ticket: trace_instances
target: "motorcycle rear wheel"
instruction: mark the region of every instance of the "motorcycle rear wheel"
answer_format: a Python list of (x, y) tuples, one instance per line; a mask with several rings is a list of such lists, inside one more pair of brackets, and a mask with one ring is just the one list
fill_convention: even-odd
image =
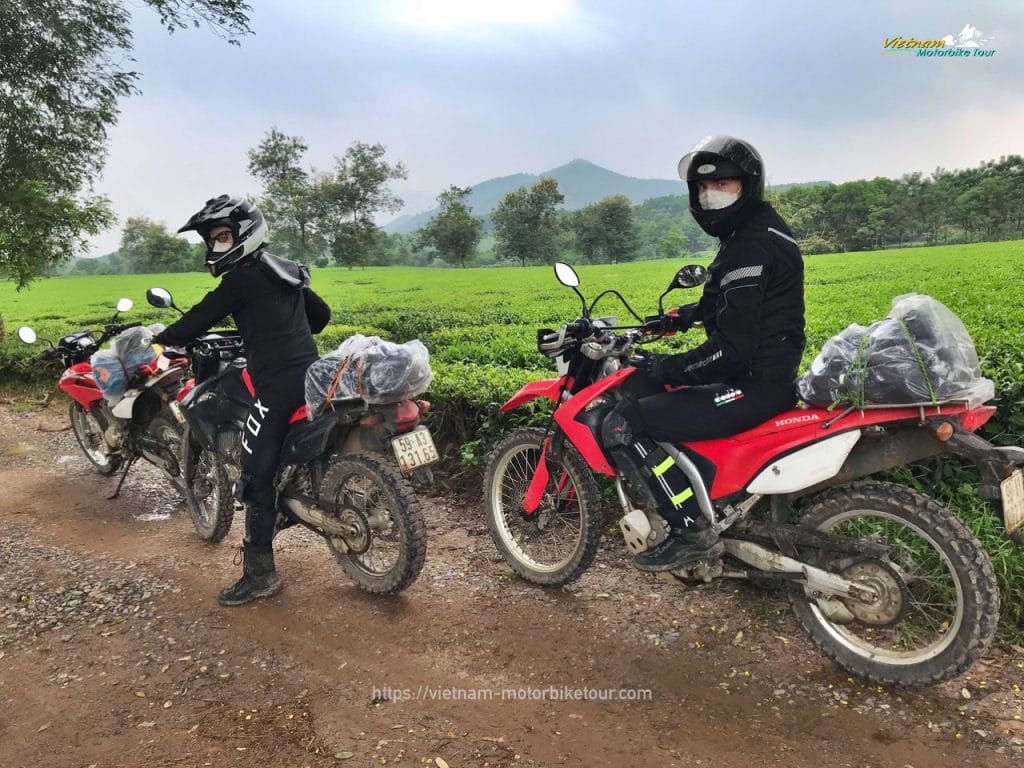
[(560, 586), (574, 581), (591, 565), (601, 538), (603, 522), (597, 485), (589, 467), (576, 450), (567, 444), (561, 447), (554, 458), (550, 450), (547, 457), (551, 472), (540, 506), (531, 516), (523, 512), (523, 501), (538, 462), (546, 432), (538, 427), (514, 431), (495, 450), (489, 460), (484, 481), (485, 514), (490, 533), (499, 552), (517, 574), (527, 581), (544, 586)]
[(182, 437), (182, 478), (183, 492), (193, 524), (200, 538), (211, 543), (220, 542), (227, 534), (231, 527), (235, 510), (235, 502), (232, 486), (221, 460), (217, 455), (207, 450), (192, 440), (187, 427)]
[(829, 490), (814, 499), (799, 523), (835, 535), (846, 535), (889, 546), (888, 554), (880, 560), (840, 561), (838, 554), (817, 565), (878, 589), (885, 599), (870, 607), (844, 603), (854, 615), (835, 622), (826, 615), (828, 605), (801, 592), (790, 595), (795, 615), (824, 654), (852, 673), (889, 686), (916, 687), (932, 685), (960, 675), (982, 656), (994, 637), (999, 615), (999, 592), (990, 559), (975, 537), (951, 512), (929, 497), (893, 483), (865, 482)]
[(426, 553), (426, 526), (421, 504), (408, 481), (397, 468), (375, 456), (360, 453), (335, 455), (330, 460), (320, 487), (320, 497), (339, 510), (347, 525), (360, 531), (341, 548), (328, 537), (328, 544), (341, 568), (357, 586), (370, 593), (381, 595), (394, 595), (406, 589), (418, 576), (424, 564)]
[(103, 475), (110, 475), (117, 471), (122, 462), (122, 457), (116, 453), (107, 453), (103, 449), (107, 447), (104, 437), (104, 427), (94, 414), (85, 410), (83, 406), (73, 399), (69, 406), (69, 418), (72, 430), (79, 445), (86, 457), (97, 472)]

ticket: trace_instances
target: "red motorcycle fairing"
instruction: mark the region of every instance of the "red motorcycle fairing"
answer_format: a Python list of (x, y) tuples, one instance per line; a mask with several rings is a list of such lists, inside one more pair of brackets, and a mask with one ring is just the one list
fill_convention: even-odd
[(92, 374), (93, 370), (91, 365), (85, 361), (71, 366), (63, 372), (58, 382), (58, 389), (68, 395), (82, 406), (87, 412), (91, 410), (94, 403), (103, 399), (103, 395), (98, 386)]
[(500, 407), (500, 412), (507, 412), (539, 397), (545, 397), (555, 402), (558, 401), (563, 385), (570, 386), (572, 382), (563, 377), (556, 379), (548, 379), (529, 382), (520, 389), (516, 394)]
[(764, 467), (788, 453), (842, 433), (875, 425), (918, 422), (924, 417), (944, 415), (957, 417), (969, 432), (980, 428), (996, 410), (990, 406), (970, 408), (965, 405), (936, 406), (871, 409), (842, 415), (822, 409), (796, 408), (786, 411), (751, 429), (728, 437), (683, 443), (686, 447), (712, 462), (718, 468), (710, 491), (711, 500), (719, 499), (743, 490)]
[[(590, 402), (606, 391), (619, 386), (636, 368), (623, 368), (577, 392), (555, 412), (553, 418), (593, 470), (611, 477), (615, 477), (615, 471), (605, 456), (590, 428), (574, 419)], [(539, 397), (546, 397), (558, 403), (562, 388), (571, 386), (571, 381), (564, 378), (540, 380), (527, 383), (499, 409), (506, 412)], [(531, 488), (542, 481), (534, 477), (531, 483)], [(545, 486), (541, 484), (537, 486), (542, 490)]]
[(256, 397), (256, 392), (255, 387), (247, 368), (247, 367), (242, 370), (241, 378), (244, 384), (251, 397)]
[(303, 421), (309, 420), (309, 410), (307, 405), (304, 404), (298, 408), (291, 416), (288, 423), (293, 424)]
[(176, 396), (176, 400), (180, 403), (191, 393), (195, 386), (195, 379), (193, 378), (187, 380), (184, 385), (179, 391)]
[(577, 392), (559, 408), (555, 411), (553, 418), (562, 429), (568, 439), (578, 450), (589, 466), (595, 471), (611, 477), (615, 477), (615, 471), (604, 454), (591, 428), (576, 420), (576, 416), (596, 398), (608, 390), (620, 386), (624, 380), (635, 372), (635, 368), (629, 367), (620, 369)]

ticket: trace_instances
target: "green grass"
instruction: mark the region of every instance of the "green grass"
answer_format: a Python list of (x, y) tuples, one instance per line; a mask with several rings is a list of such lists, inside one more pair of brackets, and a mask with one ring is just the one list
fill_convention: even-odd
[[(498, 437), (518, 423), (538, 418), (541, 411), (501, 416), (497, 406), (526, 381), (550, 374), (550, 363), (534, 351), (536, 327), (555, 327), (578, 316), (580, 304), (574, 293), (558, 284), (548, 266), (524, 268), (421, 269), (414, 268), (320, 269), (313, 272), (313, 286), (333, 308), (332, 325), (319, 337), (322, 349), (332, 348), (354, 332), (377, 334), (400, 342), (419, 337), (430, 348), (435, 369), (431, 426), (448, 446), (448, 456), (460, 457), (474, 472)], [(1001, 442), (1021, 444), (1024, 432), (1024, 241), (813, 256), (805, 258), (808, 349), (803, 363), (806, 367), (827, 339), (852, 323), (867, 324), (886, 315), (894, 297), (909, 292), (925, 293), (944, 303), (964, 321), (982, 357), (984, 373), (997, 381), (1000, 411), (988, 436)], [(177, 313), (155, 310), (144, 303), (145, 288), (158, 285), (171, 289), (179, 306), (190, 307), (216, 284), (204, 274), (189, 274), (56, 278), (35, 282), (30, 289), (18, 293), (11, 282), (0, 284), (0, 309), (6, 322), (7, 338), (0, 346), (0, 384), (25, 381), (32, 367), (26, 363), (32, 351), (18, 342), (14, 332), (20, 324), (31, 324), (43, 338), (53, 338), (83, 327), (95, 327), (109, 317), (118, 298), (126, 295), (137, 303), (126, 320), (172, 322)], [(984, 504), (941, 479), (924, 488), (956, 508), (982, 538), (996, 565), (1011, 614), (1024, 610), (1024, 556), (1002, 536)], [(581, 291), (590, 298), (603, 288), (617, 287), (642, 315), (656, 312), (658, 296), (682, 262), (650, 261), (619, 265), (582, 266)], [(697, 290), (670, 293), (666, 306), (697, 300)], [(599, 313), (628, 316), (612, 296), (598, 306)], [(670, 343), (681, 350), (700, 342), (701, 332), (693, 331)], [(55, 371), (35, 380), (55, 381)]]

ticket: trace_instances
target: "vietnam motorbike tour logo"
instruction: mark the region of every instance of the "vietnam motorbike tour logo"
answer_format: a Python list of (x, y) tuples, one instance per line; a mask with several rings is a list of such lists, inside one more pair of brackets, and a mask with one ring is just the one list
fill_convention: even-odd
[(996, 49), (988, 47), (992, 38), (984, 36), (980, 30), (967, 23), (957, 36), (948, 34), (940, 38), (921, 39), (901, 36), (886, 37), (883, 42), (882, 54), (907, 54), (928, 58), (987, 58), (995, 55)]

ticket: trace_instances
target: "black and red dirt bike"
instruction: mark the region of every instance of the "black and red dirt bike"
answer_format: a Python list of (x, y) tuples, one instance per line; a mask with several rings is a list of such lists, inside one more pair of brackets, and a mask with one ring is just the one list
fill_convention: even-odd
[[(126, 391), (114, 401), (107, 401), (96, 380), (90, 359), (106, 342), (129, 328), (139, 327), (140, 323), (116, 323), (118, 314), (132, 309), (131, 299), (123, 298), (117, 303), (117, 310), (98, 337), (92, 329), (69, 333), (36, 357), (38, 362), (59, 361), (65, 368), (58, 382), (58, 389), (70, 397), (69, 421), (76, 440), (87, 458), (97, 472), (108, 476), (124, 466), (124, 473), (112, 497), (116, 497), (131, 466), (140, 458), (161, 469), (173, 486), (181, 490), (179, 457), (182, 428), (176, 409), (176, 396), (181, 387), (188, 361), (159, 354), (155, 361), (130, 372)], [(26, 325), (17, 332), (23, 342), (30, 344), (38, 340), (35, 331)]]
[[(891, 482), (863, 481), (866, 476), (947, 451), (968, 458), (981, 468), (983, 497), (1001, 499), (1007, 530), (1019, 532), (1023, 519), (1020, 449), (997, 449), (975, 434), (996, 409), (957, 402), (835, 412), (797, 407), (745, 432), (721, 439), (680, 444), (658, 443), (687, 479), (700, 511), (720, 535), (726, 548), (723, 559), (674, 572), (673, 577), (709, 582), (720, 577), (742, 578), (787, 592), (796, 616), (824, 653), (847, 670), (874, 681), (903, 686), (924, 686), (957, 676), (979, 659), (992, 639), (999, 617), (999, 594), (991, 562), (976, 538), (951, 512), (924, 494)], [(664, 541), (668, 528), (646, 487), (638, 488), (615, 472), (599, 442), (601, 421), (621, 396), (619, 386), (637, 370), (628, 365), (635, 346), (652, 339), (642, 325), (615, 327), (615, 318), (594, 319), (584, 299), (582, 316), (558, 330), (538, 330), (538, 349), (558, 362), (559, 377), (527, 384), (501, 408), (507, 412), (539, 397), (554, 401), (553, 423), (546, 429), (521, 429), (508, 436), (491, 455), (484, 483), (487, 522), (499, 551), (518, 574), (532, 583), (555, 586), (574, 580), (591, 564), (604, 526), (595, 476), (612, 477), (621, 507), (620, 528), (631, 555)], [(695, 286), (707, 278), (703, 267), (690, 265), (679, 271), (670, 288)], [(578, 292), (579, 278), (568, 264), (555, 267), (559, 281)]]
[[(298, 523), (321, 536), (346, 574), (363, 590), (388, 596), (402, 591), (417, 578), (426, 557), (426, 533), (422, 507), (411, 483), (430, 484), (430, 464), (439, 459), (429, 431), (419, 420), (430, 403), (408, 400), (372, 406), (361, 399), (331, 400), (311, 418), (305, 404), (292, 415), (275, 480), (278, 497), (277, 531)], [(235, 331), (209, 333), (187, 346), (196, 378), (186, 382), (178, 397), (187, 426), (183, 437), (181, 458), (186, 498), (196, 530), (206, 541), (219, 542), (230, 529), (236, 504), (234, 483), (240, 478), (241, 436), (256, 393), (247, 370), (241, 339)], [(148, 302), (162, 308), (175, 306), (167, 290), (156, 288), (147, 291)]]

